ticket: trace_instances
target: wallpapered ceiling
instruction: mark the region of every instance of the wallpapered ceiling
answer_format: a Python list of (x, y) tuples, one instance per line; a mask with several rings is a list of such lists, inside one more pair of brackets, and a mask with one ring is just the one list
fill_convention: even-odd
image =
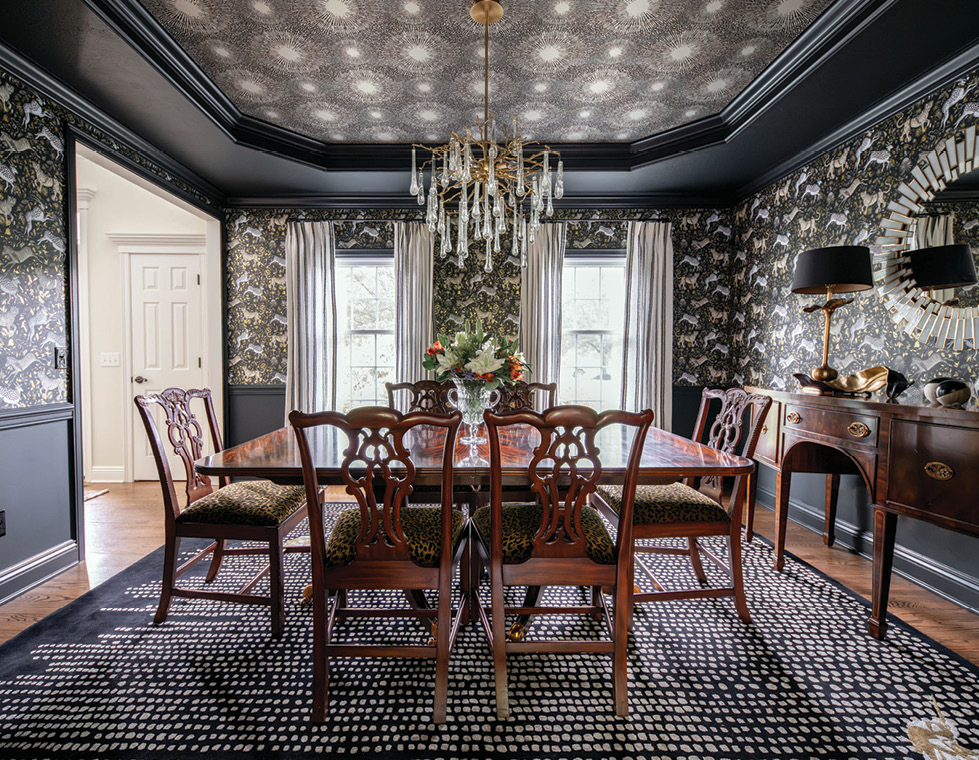
[[(142, 4), (244, 113), (328, 142), (443, 141), (448, 129), (470, 128), (483, 109), (482, 27), (469, 18), (467, 0), (412, 0), (141, 0)], [(506, 0), (504, 18), (490, 29), (491, 107), (503, 118), (519, 114), (523, 133), (540, 140), (602, 142), (631, 141), (719, 112), (830, 4), (831, 0)]]
[[(817, 299), (790, 293), (795, 257), (801, 251), (826, 245), (859, 244), (874, 246), (888, 203), (898, 197), (898, 184), (910, 176), (910, 170), (924, 154), (952, 135), (960, 135), (979, 116), (979, 71), (939, 91), (868, 130), (865, 134), (827, 153), (793, 175), (756, 194), (734, 212), (738, 256), (744, 256), (748, 267), (735, 271), (733, 303), (747, 312), (747, 322), (736, 327), (731, 338), (737, 354), (737, 370), (751, 384), (780, 389), (794, 389), (793, 373), (809, 370), (821, 362), (822, 315), (803, 315), (801, 309)], [(856, 301), (834, 314), (830, 362), (845, 375), (875, 365), (886, 365), (921, 383), (939, 374), (972, 382), (976, 379), (977, 350), (940, 350), (918, 343), (894, 325), (875, 289), (856, 294)], [(901, 400), (921, 397), (915, 388)]]
[[(286, 352), (284, 242), (287, 219), (340, 219), (334, 230), (338, 248), (389, 248), (393, 246), (392, 221), (417, 219), (416, 211), (291, 212), (287, 210), (233, 210), (227, 216), (228, 330), (229, 383), (234, 384), (277, 384), (285, 381)], [(736, 261), (731, 243), (732, 231), (726, 211), (667, 211), (557, 210), (553, 219), (569, 221), (568, 249), (604, 249), (625, 247), (626, 219), (668, 218), (673, 222), (677, 273), (675, 284), (675, 381), (683, 385), (724, 382), (731, 377), (731, 349), (727, 335), (729, 322), (741, 323), (744, 313), (728, 314), (724, 302), (729, 294), (730, 268)], [(435, 258), (434, 326), (437, 333), (454, 331), (467, 319), (482, 318), (487, 329), (500, 336), (516, 337), (518, 327), (520, 267), (505, 254), (500, 254), (491, 273), (484, 272), (482, 252), (470, 256), (463, 271), (449, 259)]]

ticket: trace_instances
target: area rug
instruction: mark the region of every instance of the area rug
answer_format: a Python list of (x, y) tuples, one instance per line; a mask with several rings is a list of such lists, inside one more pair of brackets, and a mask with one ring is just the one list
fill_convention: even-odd
[[(649, 605), (637, 610), (630, 659), (630, 716), (620, 720), (614, 712), (607, 655), (520, 655), (510, 660), (511, 720), (496, 720), (491, 663), (480, 630), (462, 631), (451, 660), (448, 723), (431, 724), (433, 663), (414, 660), (339, 660), (332, 665), (329, 720), (320, 726), (310, 723), (311, 611), (297, 602), (310, 576), (308, 555), (288, 554), (287, 581), (291, 599), (284, 638), (271, 640), (266, 609), (176, 599), (169, 618), (162, 626), (152, 626), (163, 556), (157, 551), (0, 647), (0, 758), (290, 758), (317, 754), (385, 758), (874, 758), (920, 758), (907, 736), (910, 722), (934, 716), (932, 698), (958, 729), (960, 746), (979, 748), (979, 669), (894, 618), (885, 642), (866, 636), (867, 604), (791, 555), (782, 574), (772, 570), (772, 548), (756, 540), (745, 551), (746, 583), (753, 624), (741, 624), (730, 600), (695, 600)], [(528, 635), (594, 636), (593, 622), (574, 616), (536, 622)], [(659, 577), (690, 582), (692, 572), (677, 557), (649, 555)], [(420, 641), (428, 635), (416, 621), (393, 620), (381, 635), (391, 637), (399, 631)], [(226, 567), (215, 583), (230, 589), (255, 568), (244, 563)], [(568, 601), (584, 599), (574, 587), (547, 592)]]

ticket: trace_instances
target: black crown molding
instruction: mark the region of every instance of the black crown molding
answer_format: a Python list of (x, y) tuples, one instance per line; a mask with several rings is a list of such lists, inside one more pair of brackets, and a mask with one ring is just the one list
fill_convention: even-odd
[[(801, 153), (738, 189), (736, 196), (737, 202), (743, 201), (766, 187), (798, 171), (820, 156), (854, 138), (873, 126), (892, 116), (972, 70), (979, 64), (979, 43), (974, 43), (951, 53), (947, 58), (918, 78), (893, 91), (849, 122), (832, 131)], [(953, 191), (945, 191), (941, 200), (951, 200)], [(973, 191), (971, 196), (962, 199), (968, 200), (977, 197)]]
[[(577, 170), (628, 171), (681, 154), (726, 142), (805, 77), (810, 70), (898, 0), (838, 0), (795, 40), (719, 114), (630, 143), (590, 143), (553, 145)], [(237, 144), (280, 155), (304, 164), (333, 171), (403, 170), (409, 159), (410, 145), (360, 144), (327, 144), (243, 114), (153, 17), (135, 0), (85, 0), (86, 4), (153, 65), (179, 91), (190, 100)]]
[[(211, 213), (224, 202), (224, 194), (204, 179), (140, 136), (123, 125), (19, 52), (0, 41), (0, 67), (32, 87), (40, 94), (48, 98), (102, 132), (109, 138), (128, 147), (145, 157), (175, 178), (194, 188), (213, 203), (213, 209), (202, 205), (199, 197), (183, 191), (179, 186), (166, 183), (162, 178), (141, 168), (140, 173), (198, 208)], [(102, 152), (110, 151), (114, 160), (119, 160), (121, 156), (90, 135), (91, 145)], [(131, 168), (136, 165), (132, 162), (126, 162)]]
[[(236, 196), (225, 199), (227, 206), (235, 208), (294, 209), (417, 209), (420, 217), (424, 210), (414, 199), (403, 194), (365, 195), (346, 195), (299, 194), (293, 195), (258, 196)], [(554, 207), (561, 209), (650, 209), (683, 208), (687, 209), (704, 208), (724, 208), (734, 205), (735, 200), (731, 196), (683, 194), (649, 193), (645, 194), (597, 195), (567, 195), (560, 201), (554, 201)]]

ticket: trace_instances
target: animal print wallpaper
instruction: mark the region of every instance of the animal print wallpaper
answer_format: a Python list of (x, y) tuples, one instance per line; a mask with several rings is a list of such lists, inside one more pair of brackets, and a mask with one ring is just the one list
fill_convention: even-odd
[[(796, 296), (790, 292), (796, 254), (820, 246), (863, 244), (873, 249), (889, 202), (898, 197), (898, 186), (924, 154), (949, 137), (962, 134), (979, 115), (979, 71), (945, 87), (866, 131), (863, 135), (819, 157), (809, 165), (760, 192), (734, 210), (736, 254), (744, 264), (735, 270), (731, 303), (747, 317), (732, 333), (736, 377), (751, 384), (786, 390), (797, 388), (792, 373), (807, 372), (821, 363), (822, 314), (802, 314), (802, 308), (819, 300), (813, 296)], [(829, 362), (845, 375), (876, 365), (891, 366), (919, 384), (937, 375), (975, 381), (977, 350), (940, 350), (914, 341), (892, 322), (876, 289), (856, 294), (856, 301), (834, 313)], [(915, 388), (904, 399), (920, 398)]]
[(177, 178), (134, 149), (119, 142), (77, 116), (35, 92), (18, 79), (0, 69), (0, 409), (36, 406), (69, 401), (66, 371), (54, 369), (54, 347), (68, 347), (66, 311), (67, 268), (66, 181), (66, 125), (75, 126), (103, 146), (127, 158), (175, 188), (196, 199), (201, 206), (217, 210), (215, 201)]
[(65, 370), (54, 370), (54, 348), (66, 346), (65, 270), (66, 228), (62, 120), (55, 106), (0, 72), (0, 274), (0, 343), (3, 359), (0, 368), (0, 408), (41, 405), (67, 401)]
[[(229, 383), (234, 384), (283, 384), (286, 370), (286, 337), (284, 261), (285, 223), (292, 219), (334, 219), (337, 248), (393, 248), (392, 221), (420, 219), (416, 210), (301, 211), (297, 210), (236, 209), (226, 212)], [(674, 225), (675, 286), (675, 382), (686, 385), (729, 382), (732, 376), (730, 326), (744, 324), (743, 311), (728, 312), (725, 301), (730, 295), (730, 268), (738, 262), (732, 243), (732, 228), (727, 212), (707, 210), (682, 211), (558, 209), (553, 219), (569, 222), (568, 249), (624, 249), (628, 220), (669, 219)], [(434, 323), (436, 333), (455, 331), (468, 319), (482, 318), (487, 329), (498, 335), (516, 338), (518, 329), (520, 273), (519, 261), (508, 255), (508, 241), (501, 241), (502, 252), (494, 258), (493, 272), (484, 272), (482, 250), (468, 258), (464, 270), (457, 269), (453, 257), (435, 258)]]

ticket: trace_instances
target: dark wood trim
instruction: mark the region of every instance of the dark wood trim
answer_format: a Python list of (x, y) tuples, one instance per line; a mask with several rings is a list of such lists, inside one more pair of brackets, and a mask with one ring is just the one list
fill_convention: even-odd
[[(979, 579), (969, 576), (938, 560), (902, 546), (897, 542), (894, 553), (894, 572), (944, 598), (979, 614)], [(873, 539), (871, 530), (837, 518), (835, 529), (835, 545), (857, 554), (865, 559), (872, 560)], [(824, 508), (792, 497), (789, 502), (789, 520), (817, 534), (824, 532), (825, 521)], [(774, 512), (776, 497), (775, 491), (761, 484), (757, 489), (758, 504)]]
[(74, 412), (74, 405), (70, 403), (58, 403), (49, 405), (26, 407), (0, 410), (0, 430), (13, 429), (22, 427), (72, 419)]
[(736, 202), (745, 200), (766, 187), (796, 172), (823, 154), (853, 139), (869, 128), (892, 116), (953, 81), (972, 69), (979, 63), (979, 42), (958, 51), (953, 51), (950, 56), (918, 78), (886, 96), (849, 122), (834, 130), (802, 152), (741, 187), (736, 194)]
[(72, 419), (69, 423), (70, 438), (68, 458), (71, 481), (69, 486), (71, 533), (78, 545), (78, 561), (84, 560), (85, 552), (84, 529), (84, 485), (82, 397), (81, 347), (79, 300), (79, 272), (78, 251), (75, 129), (66, 125), (63, 136), (66, 148), (65, 215), (65, 228), (68, 232), (67, 271), (67, 319), (66, 332), (68, 336), (69, 356), (69, 374), (66, 385), (72, 405)]
[[(0, 42), (0, 66), (44, 96), (52, 100), (115, 140), (142, 155), (178, 180), (195, 189), (213, 203), (212, 207), (203, 206), (200, 199), (173, 185), (165, 185), (168, 190), (212, 214), (216, 212), (224, 202), (224, 194), (204, 179), (105, 113), (79, 94), (13, 49)], [(86, 135), (98, 151), (112, 151), (113, 157), (117, 154), (90, 135)], [(165, 181), (160, 177), (150, 173), (144, 168), (132, 169), (158, 183)]]
[(5, 569), (0, 576), (0, 605), (36, 586), (52, 578), (78, 563), (81, 553), (75, 541), (67, 541), (50, 548), (41, 553)]

